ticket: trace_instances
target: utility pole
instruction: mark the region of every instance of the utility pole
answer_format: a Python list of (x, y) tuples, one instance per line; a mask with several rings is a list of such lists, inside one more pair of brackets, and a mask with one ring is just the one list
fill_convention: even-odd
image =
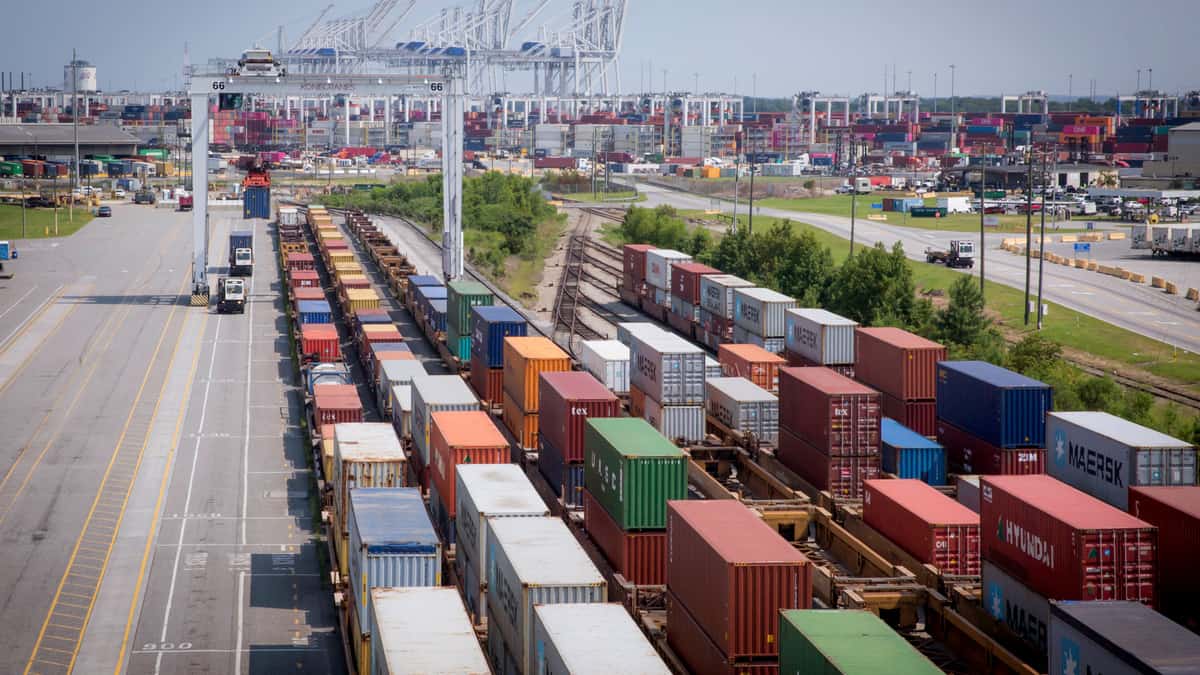
[(757, 92), (756, 94), (757, 86), (757, 77), (756, 73), (752, 73), (752, 101), (753, 111), (756, 116), (757, 114)]
[(753, 226), (754, 206), (753, 202), (754, 196), (754, 186), (755, 166), (753, 162), (749, 163), (750, 177), (750, 192), (748, 205), (749, 207), (748, 230), (748, 234), (753, 234)]
[[(78, 64), (76, 50), (73, 48), (72, 57), (72, 113), (74, 144), (74, 162), (72, 188), (72, 198), (70, 202), (69, 213), (69, 218), (73, 223), (73, 189), (79, 187), (78, 179), (79, 177), (79, 165), (78, 120), (79, 114), (77, 93), (78, 73)], [(56, 223), (56, 235), (57, 233), (57, 221)]]
[(985, 276), (984, 257), (986, 248), (985, 243), (985, 229), (986, 209), (985, 205), (986, 185), (986, 166), (981, 165), (980, 202), (979, 200), (980, 218), (980, 238), (979, 251), (980, 273), (980, 285), (981, 299), (984, 295), (985, 285)]
[(937, 85), (938, 75), (936, 71), (933, 74), (933, 112), (936, 113), (938, 112), (938, 108)]
[(851, 189), (852, 200), (851, 209), (850, 244), (848, 258), (852, 257), (854, 252), (855, 238), (856, 210), (856, 200), (857, 194), (856, 173), (855, 169), (856, 161), (856, 153), (853, 140), (850, 144), (850, 177), (849, 181)]
[(1073, 90), (1073, 74), (1068, 74), (1068, 98), (1069, 102), (1073, 100), (1072, 98)]
[(1033, 150), (1031, 145), (1028, 155), (1027, 188), (1026, 251), (1025, 288), (1024, 297), (1024, 324), (1028, 327), (1029, 321), (1030, 278), (1031, 264), (1030, 251), (1031, 243), (1033, 184)]
[(955, 85), (956, 65), (952, 64), (949, 67), (951, 71), (951, 99), (952, 127), (951, 148), (955, 147), (958, 143), (957, 132), (957, 115), (955, 95)]
[[(1044, 272), (1044, 262), (1045, 254), (1044, 247), (1045, 241), (1046, 207), (1045, 192), (1043, 191), (1042, 205), (1040, 223), (1039, 261), (1038, 280), (1037, 303), (1037, 329), (1041, 330), (1043, 326), (1042, 295)], [(1042, 165), (1043, 183), (1047, 182), (1046, 178), (1047, 158), (1043, 151), (1042, 160)]]

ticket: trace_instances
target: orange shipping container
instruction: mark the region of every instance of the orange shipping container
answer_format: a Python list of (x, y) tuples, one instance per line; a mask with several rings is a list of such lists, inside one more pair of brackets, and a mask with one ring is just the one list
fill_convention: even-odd
[(640, 418), (644, 416), (645, 410), (645, 395), (643, 391), (634, 385), (630, 385), (629, 390), (629, 408), (630, 416)]
[(539, 375), (543, 372), (571, 371), (570, 357), (546, 337), (521, 337), (513, 336), (504, 339), (504, 391), (521, 411), (533, 413), (538, 412)]
[(503, 394), (503, 420), (507, 428), (517, 439), (522, 448), (530, 450), (537, 448), (538, 420), (538, 413), (523, 412), (506, 390)]
[(451, 518), (455, 517), (456, 489), (456, 466), (460, 464), (507, 464), (511, 455), (508, 440), (496, 426), (489, 414), (479, 410), (469, 411), (445, 411), (432, 413), (431, 449), (433, 460), (432, 478), (443, 501), (443, 505)]
[(751, 344), (720, 344), (718, 354), (718, 359), (722, 367), (722, 374), (728, 377), (744, 377), (760, 387), (773, 393), (778, 393), (779, 383), (779, 368), (788, 366), (786, 359), (761, 347)]

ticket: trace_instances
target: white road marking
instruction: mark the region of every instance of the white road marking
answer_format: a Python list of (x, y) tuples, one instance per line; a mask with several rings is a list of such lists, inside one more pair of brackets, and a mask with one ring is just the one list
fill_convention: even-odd
[(41, 303), (19, 324), (2, 340), (0, 340), (0, 348), (5, 345), (29, 322), (31, 318), (40, 312), (44, 306), (51, 302), (64, 287), (65, 284), (58, 286), (50, 295), (48, 298)]
[(237, 615), (237, 632), (234, 675), (240, 675), (241, 671), (243, 636), (243, 616), (244, 594), (244, 586), (245, 572), (241, 571), (238, 578)]
[[(248, 492), (250, 429), (250, 409), (252, 378), (252, 362), (251, 362), (254, 331), (253, 317), (254, 313), (254, 304), (252, 304), (247, 315), (248, 327), (246, 379), (245, 400), (247, 404), (244, 418), (242, 463), (243, 483), (241, 511), (239, 515), (243, 516), (240, 538), (242, 544), (246, 544), (246, 524), (245, 517), (247, 513)], [(249, 291), (253, 291), (253, 278), (251, 278)]]
[(22, 301), (39, 287), (35, 285), (28, 290), (28, 291), (15, 301), (11, 307), (0, 314), (0, 320), (18, 306), (21, 301)]
[(1091, 296), (1096, 294), (1090, 291), (1071, 291), (1071, 295), (1078, 295)]

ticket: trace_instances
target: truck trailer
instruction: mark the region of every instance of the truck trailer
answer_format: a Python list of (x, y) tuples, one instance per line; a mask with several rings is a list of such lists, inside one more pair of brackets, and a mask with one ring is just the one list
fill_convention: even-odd
[(253, 252), (253, 232), (249, 230), (233, 230), (230, 235), (229, 246), (229, 273), (233, 276), (252, 276), (254, 259)]

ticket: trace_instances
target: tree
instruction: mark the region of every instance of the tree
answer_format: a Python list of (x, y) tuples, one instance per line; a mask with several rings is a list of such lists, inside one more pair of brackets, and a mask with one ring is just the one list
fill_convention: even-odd
[(1062, 348), (1060, 344), (1045, 337), (1041, 333), (1035, 332), (1027, 335), (1020, 341), (1011, 347), (1008, 353), (1008, 366), (1013, 370), (1034, 377), (1045, 373), (1057, 363), (1062, 353)]
[(984, 299), (976, 281), (969, 276), (961, 275), (951, 286), (948, 306), (938, 313), (938, 332), (941, 340), (969, 347), (981, 341), (991, 327), (991, 321), (984, 313)]
[(898, 241), (890, 252), (880, 243), (857, 253), (843, 264), (833, 276), (834, 280), (829, 289), (827, 306), (833, 311), (864, 325), (910, 325), (915, 301), (915, 288), (911, 270), (901, 245)]

